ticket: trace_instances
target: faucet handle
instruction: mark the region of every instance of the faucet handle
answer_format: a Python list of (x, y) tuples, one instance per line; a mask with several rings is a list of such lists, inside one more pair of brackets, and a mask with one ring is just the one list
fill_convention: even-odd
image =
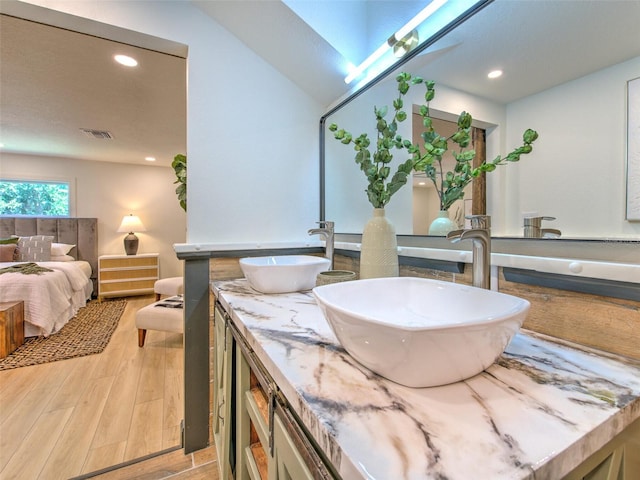
[(471, 220), (471, 229), (490, 229), (491, 225), (491, 217), (488, 215), (469, 215), (464, 218)]
[(552, 221), (556, 219), (556, 217), (546, 216), (539, 216), (535, 217), (525, 217), (524, 220), (524, 226), (534, 226), (538, 227), (540, 226), (542, 221), (544, 220), (548, 221)]
[(332, 221), (320, 220), (322, 221), (315, 222), (319, 225), (328, 229), (333, 230), (334, 228), (334, 222)]

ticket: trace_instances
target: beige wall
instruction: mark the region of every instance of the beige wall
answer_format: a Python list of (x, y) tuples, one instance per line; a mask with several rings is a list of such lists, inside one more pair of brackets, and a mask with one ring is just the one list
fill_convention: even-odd
[(124, 254), (123, 239), (125, 234), (116, 232), (124, 215), (131, 213), (138, 215), (148, 231), (136, 235), (140, 238), (139, 253), (160, 253), (160, 277), (182, 276), (182, 261), (178, 260), (171, 245), (186, 242), (186, 214), (179, 206), (175, 193), (175, 176), (171, 168), (148, 165), (132, 165), (116, 163), (85, 161), (52, 157), (4, 154), (0, 158), (0, 175), (5, 178), (64, 179), (75, 182), (75, 217), (94, 217), (98, 218), (99, 254)]

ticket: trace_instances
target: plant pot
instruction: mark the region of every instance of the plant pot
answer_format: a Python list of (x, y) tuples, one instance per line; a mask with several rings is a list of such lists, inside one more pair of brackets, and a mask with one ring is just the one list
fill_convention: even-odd
[(382, 208), (376, 208), (373, 212), (373, 218), (369, 220), (365, 226), (362, 237), (362, 242), (360, 260), (360, 279), (399, 276), (399, 274), (396, 232), (394, 227), (385, 216), (385, 210)]
[(429, 235), (440, 236), (445, 236), (451, 231), (458, 229), (458, 225), (453, 221), (449, 217), (449, 212), (445, 210), (443, 211), (439, 211), (438, 216), (431, 224), (429, 228)]
[(330, 271), (321, 272), (317, 275), (316, 286), (320, 286), (325, 285), (347, 281), (355, 280), (356, 276), (355, 272), (351, 271), (341, 270), (328, 270)]

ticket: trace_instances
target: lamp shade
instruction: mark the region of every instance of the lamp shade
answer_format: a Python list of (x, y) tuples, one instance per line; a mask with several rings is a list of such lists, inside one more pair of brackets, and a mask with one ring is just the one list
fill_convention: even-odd
[(129, 233), (138, 232), (143, 232), (147, 230), (142, 223), (139, 217), (131, 214), (130, 215), (124, 216), (120, 225), (117, 232), (123, 233), (125, 232)]

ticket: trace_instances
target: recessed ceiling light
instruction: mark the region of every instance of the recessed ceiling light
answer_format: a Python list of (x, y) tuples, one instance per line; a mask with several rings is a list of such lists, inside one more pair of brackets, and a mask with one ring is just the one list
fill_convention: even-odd
[(154, 157), (149, 156), (145, 157), (145, 160), (151, 162), (155, 162), (156, 160), (156, 158)]
[(502, 76), (503, 72), (502, 70), (494, 70), (490, 72), (489, 71), (488, 78), (493, 79), (497, 78), (501, 76)]
[(134, 67), (138, 65), (138, 61), (133, 58), (129, 56), (125, 55), (115, 55), (114, 58), (117, 62), (125, 66), (132, 67)]

